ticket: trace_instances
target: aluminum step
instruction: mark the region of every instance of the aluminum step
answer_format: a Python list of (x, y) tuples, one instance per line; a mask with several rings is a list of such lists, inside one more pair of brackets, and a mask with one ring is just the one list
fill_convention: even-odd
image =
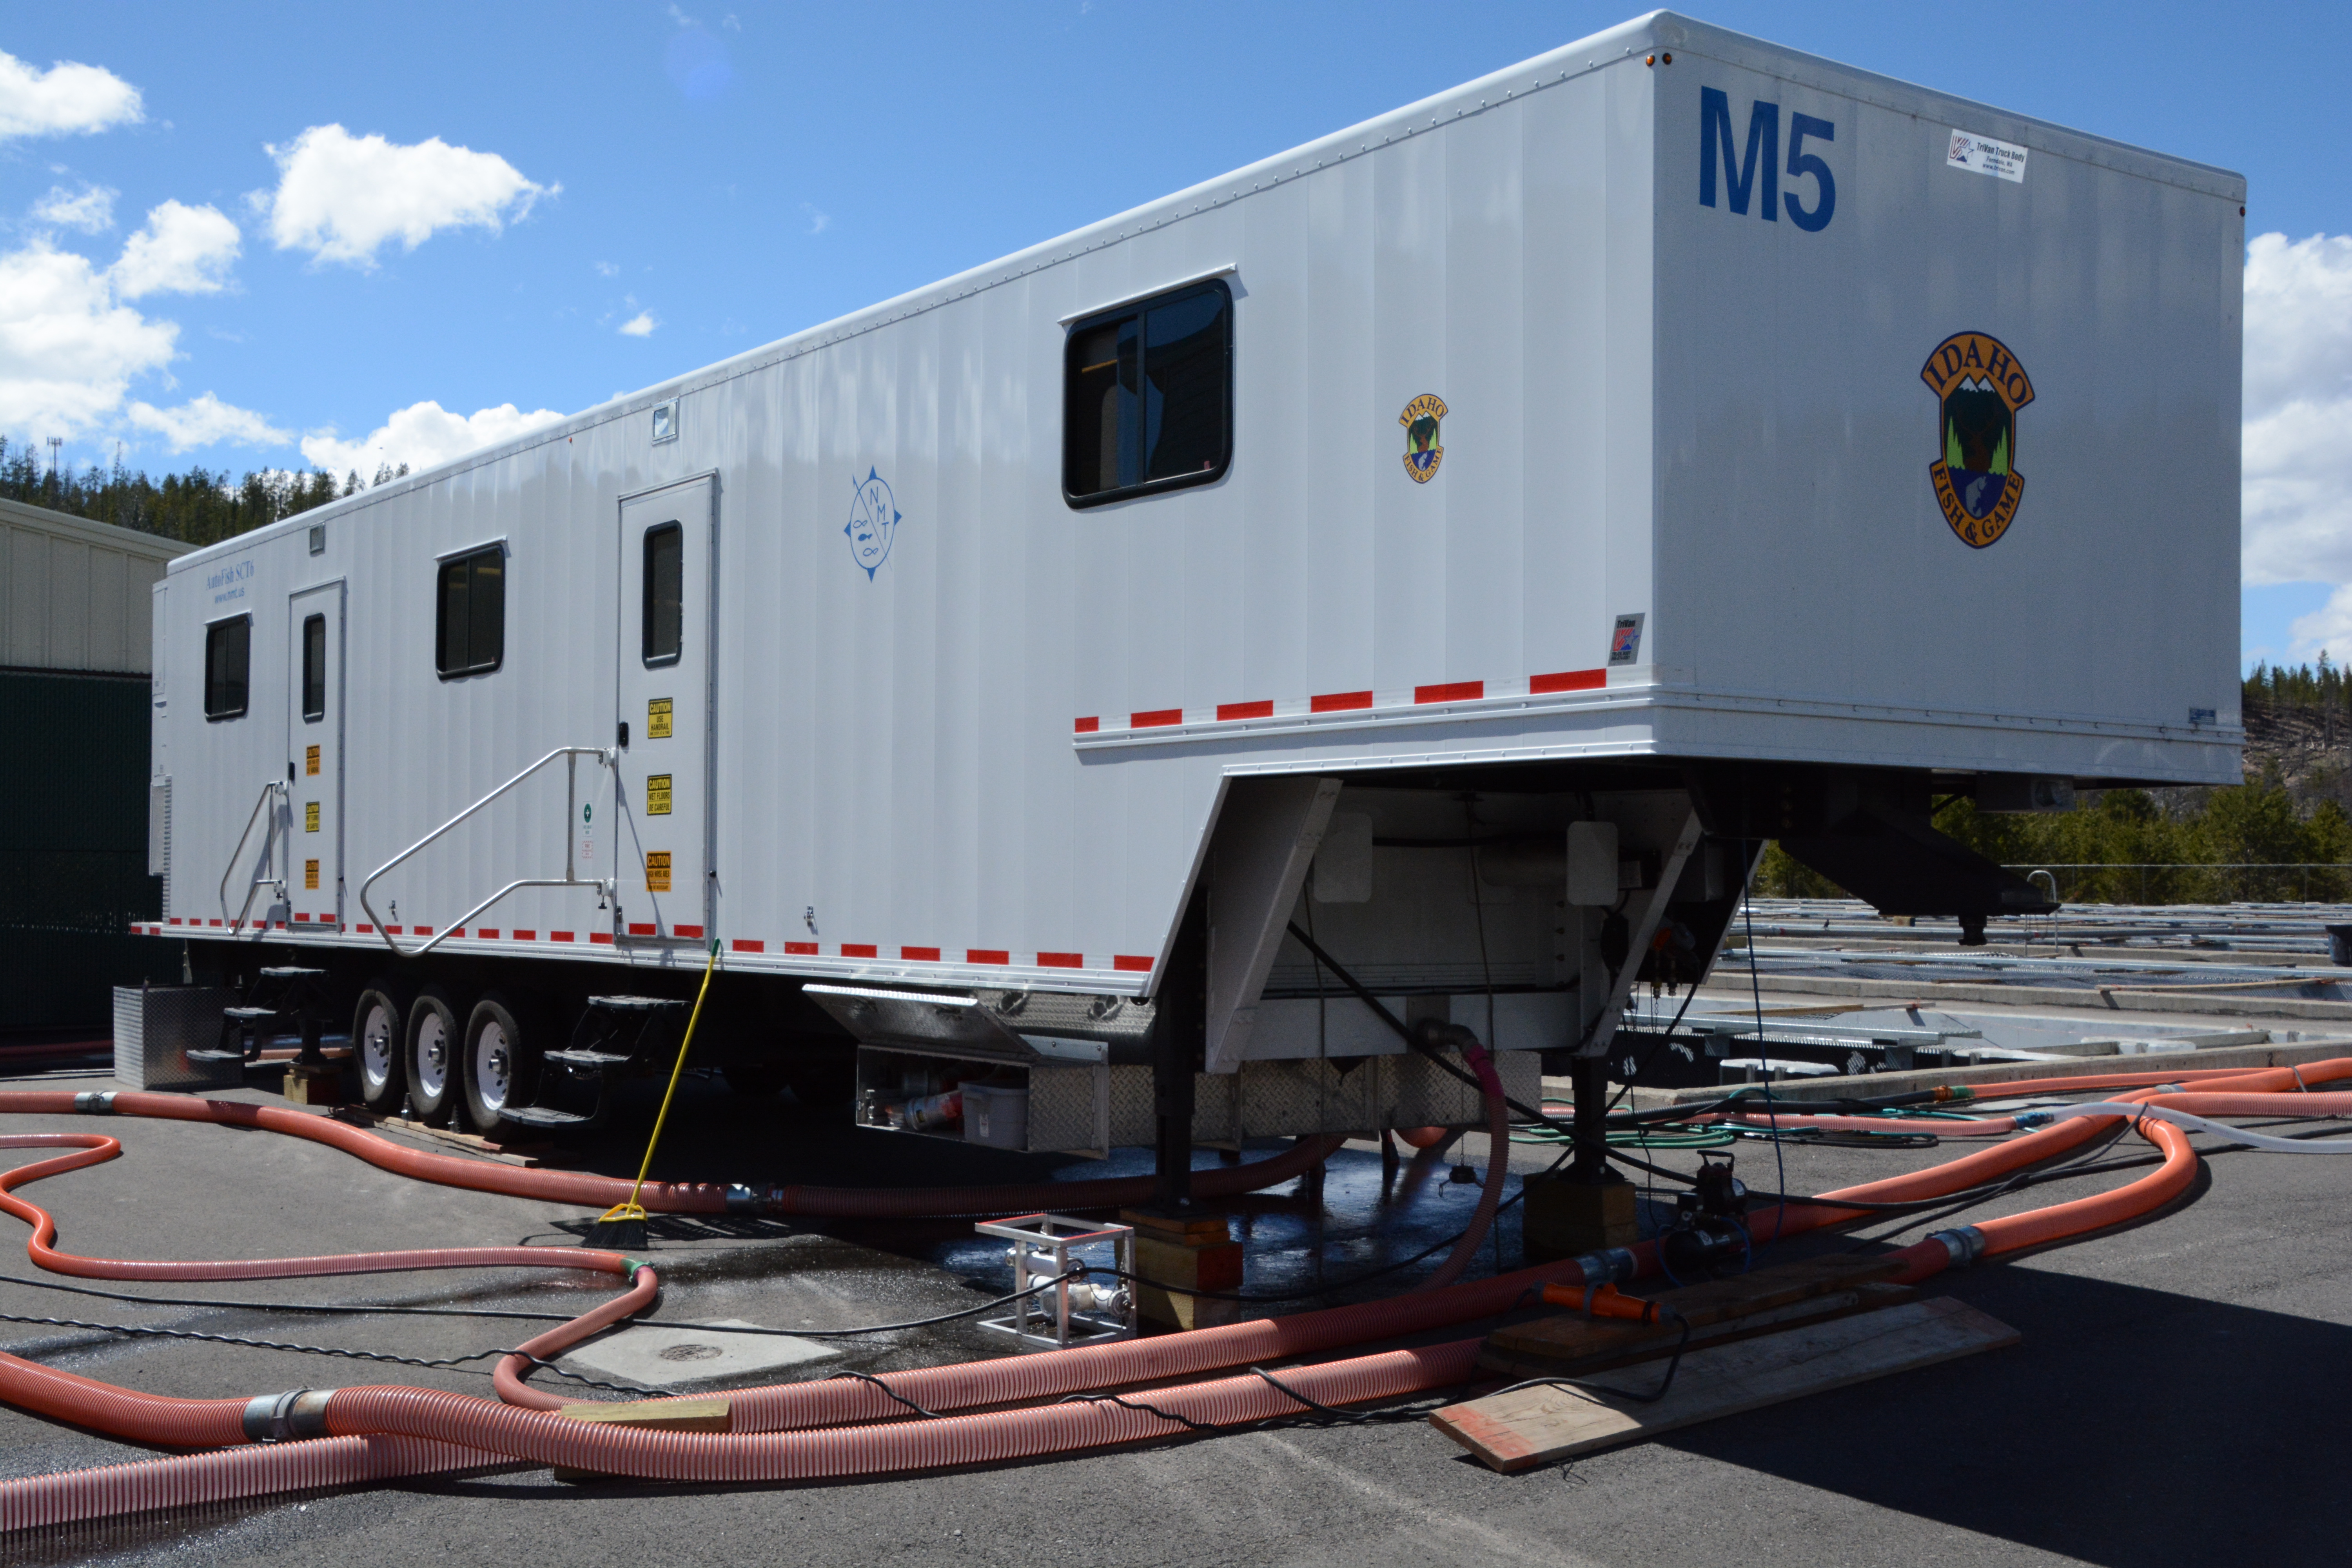
[(325, 969), (319, 968), (290, 966), (262, 967), (257, 973), (263, 978), (300, 978), (323, 976), (326, 973)]
[(632, 1056), (585, 1050), (566, 1049), (547, 1051), (541, 1058), (546, 1062), (574, 1068), (602, 1068), (625, 1064), (634, 1059)]
[(246, 1054), (241, 1050), (208, 1049), (190, 1049), (185, 1054), (188, 1059), (194, 1061), (232, 1061), (243, 1063), (246, 1059)]
[(558, 1127), (582, 1125), (593, 1120), (591, 1116), (539, 1107), (506, 1107), (500, 1112), (501, 1119), (520, 1125), (539, 1127)]
[(588, 996), (587, 1005), (590, 1008), (618, 1013), (646, 1013), (684, 1008), (688, 1005), (682, 999), (622, 995)]
[(235, 1006), (223, 1009), (223, 1018), (244, 1021), (254, 1022), (278, 1018), (284, 1016), (280, 1009), (264, 1006)]

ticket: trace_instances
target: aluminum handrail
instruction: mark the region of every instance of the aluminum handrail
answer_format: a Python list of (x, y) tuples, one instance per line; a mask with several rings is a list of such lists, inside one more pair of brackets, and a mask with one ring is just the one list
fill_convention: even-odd
[(241, 931), (256, 893), (264, 885), (282, 888), (283, 875), (254, 878), (248, 886), (244, 902), (234, 918), (229, 917), (226, 900), (226, 888), (236, 870), (253, 827), (274, 795), (281, 795), (289, 789), (286, 782), (273, 778), (266, 782), (230, 858), (219, 885), (218, 901), (231, 931)]
[[(602, 895), (612, 892), (611, 879), (576, 878), (571, 825), (577, 804), (576, 759), (591, 755), (605, 767), (616, 767), (616, 757), (610, 749), (592, 747), (560, 747), (547, 753), (385, 862), (362, 881), (357, 897), (375, 931), (397, 956), (419, 957), (472, 923), (479, 914), (516, 890), (529, 887), (595, 887)], [(510, 882), (453, 921), (436, 930), (430, 939), (414, 949), (403, 948), (368, 901), (368, 889), (381, 878), (558, 758), (568, 758), (564, 875), (559, 879), (523, 878)]]

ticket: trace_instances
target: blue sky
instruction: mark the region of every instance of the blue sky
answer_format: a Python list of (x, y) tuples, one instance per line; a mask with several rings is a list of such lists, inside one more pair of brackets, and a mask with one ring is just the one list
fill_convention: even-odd
[[(15, 442), (64, 433), (68, 463), (126, 458), (152, 471), (425, 460), (774, 339), (1581, 37), (1634, 14), (1626, 4), (1256, 5), (1075, 0), (1040, 5), (793, 7), (758, 4), (171, 5), (76, 2), (0, 16), (0, 432)], [(2342, 157), (2352, 6), (2311, 5), (2047, 5), (1985, 14), (1940, 5), (1730, 3), (1692, 8), (1701, 18), (2053, 121), (2241, 171), (2251, 180), (2248, 234), (2288, 237), (2250, 270), (2246, 648), (2277, 658), (2352, 641), (2352, 161)], [(359, 168), (380, 196), (367, 211), (335, 205)], [(73, 374), (40, 372), (27, 345), (61, 343)]]

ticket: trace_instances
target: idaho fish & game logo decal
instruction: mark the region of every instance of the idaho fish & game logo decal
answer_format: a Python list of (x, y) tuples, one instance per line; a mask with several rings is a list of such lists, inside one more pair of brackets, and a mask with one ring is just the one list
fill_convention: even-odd
[(1415, 483), (1425, 483), (1436, 474), (1444, 456), (1444, 447), (1440, 444), (1441, 422), (1448, 411), (1444, 403), (1433, 395), (1423, 395), (1413, 399), (1400, 415), (1399, 423), (1406, 431), (1406, 448), (1402, 461), (1409, 476)]
[(1950, 336), (1934, 351), (1921, 371), (1922, 379), (1937, 398), (1941, 455), (1930, 467), (1931, 486), (1948, 523), (1958, 538), (1972, 548), (1986, 548), (2000, 538), (2014, 520), (2025, 483), (2016, 468), (2017, 415), (2035, 398), (2030, 377), (2006, 345), (1982, 332), (1964, 331)]
[(866, 571), (870, 581), (889, 554), (901, 515), (896, 509), (892, 490), (871, 467), (866, 479), (855, 482), (853, 510), (845, 530), (856, 564)]

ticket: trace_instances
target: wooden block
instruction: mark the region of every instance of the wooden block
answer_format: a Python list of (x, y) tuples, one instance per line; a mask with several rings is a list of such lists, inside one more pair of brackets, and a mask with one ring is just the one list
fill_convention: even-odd
[(1532, 1263), (1556, 1260), (1610, 1247), (1630, 1246), (1638, 1239), (1638, 1189), (1623, 1179), (1602, 1184), (1580, 1183), (1551, 1176), (1528, 1179), (1521, 1205), (1522, 1237), (1526, 1258)]
[[(1138, 1314), (1150, 1321), (1187, 1330), (1234, 1321), (1239, 1304), (1213, 1299), (1217, 1293), (1238, 1291), (1244, 1280), (1244, 1246), (1227, 1239), (1220, 1220), (1220, 1230), (1210, 1236), (1181, 1237), (1139, 1230), (1134, 1241), (1137, 1273), (1150, 1284), (1138, 1284)], [(1191, 1291), (1211, 1292), (1206, 1299)]]
[(1497, 1470), (1507, 1473), (1651, 1437), (1686, 1426), (2019, 1342), (2018, 1331), (1957, 1300), (1940, 1297), (1686, 1352), (1666, 1397), (1651, 1404), (1625, 1398), (1622, 1391), (1647, 1392), (1662, 1375), (1657, 1363), (1594, 1374), (1584, 1388), (1549, 1384), (1506, 1392), (1444, 1409), (1431, 1417), (1433, 1425)]
[[(719, 1398), (655, 1402), (640, 1401), (567, 1405), (561, 1409), (562, 1415), (577, 1420), (668, 1431), (722, 1433), (731, 1429), (729, 1400)], [(604, 1479), (604, 1472), (557, 1467), (553, 1471), (554, 1479), (567, 1481)]]
[(1121, 1212), (1120, 1221), (1136, 1228), (1139, 1237), (1155, 1234), (1165, 1237), (1213, 1241), (1230, 1240), (1230, 1221), (1223, 1214), (1193, 1212), (1173, 1215), (1153, 1209), (1129, 1209)]
[(293, 1063), (289, 1064), (283, 1079), (283, 1093), (288, 1103), (318, 1106), (334, 1106), (342, 1103), (341, 1083), (343, 1066), (340, 1063)]

